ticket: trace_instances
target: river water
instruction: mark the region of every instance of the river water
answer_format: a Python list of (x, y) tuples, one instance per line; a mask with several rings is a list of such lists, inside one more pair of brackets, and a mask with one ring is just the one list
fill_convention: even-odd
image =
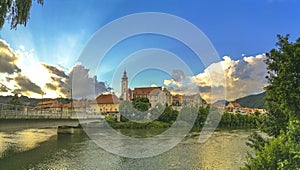
[[(176, 146), (172, 149), (160, 155), (148, 158), (125, 158), (110, 153), (104, 150), (97, 145), (87, 136), (83, 130), (79, 130), (73, 135), (57, 135), (57, 128), (47, 128), (41, 129), (36, 128), (13, 131), (0, 131), (0, 169), (139, 169), (156, 169), (238, 169), (244, 164), (246, 152), (252, 150), (245, 144), (251, 132), (250, 130), (224, 130), (214, 132), (207, 142), (200, 144), (197, 136), (192, 137), (188, 137), (183, 140)], [(132, 134), (145, 134), (145, 130), (132, 130)]]

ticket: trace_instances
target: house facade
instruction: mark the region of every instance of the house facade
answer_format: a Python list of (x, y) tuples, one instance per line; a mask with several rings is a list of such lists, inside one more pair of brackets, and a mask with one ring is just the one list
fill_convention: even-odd
[(172, 105), (175, 106), (181, 106), (182, 104), (182, 95), (178, 94), (174, 95), (172, 97)]
[(152, 108), (153, 107), (154, 107), (158, 105), (166, 106), (170, 106), (172, 103), (172, 96), (170, 92), (166, 89), (161, 90), (163, 89), (160, 87), (161, 88), (156, 88), (152, 90), (149, 94), (147, 98), (148, 98)]
[(101, 94), (91, 103), (90, 108), (91, 106), (91, 112), (93, 113), (100, 114), (98, 113), (104, 114), (111, 113), (115, 113), (119, 112), (119, 107), (120, 101), (118, 97), (114, 94)]
[(226, 111), (230, 113), (236, 114), (241, 112), (241, 105), (238, 103), (234, 102), (230, 102), (226, 107)]

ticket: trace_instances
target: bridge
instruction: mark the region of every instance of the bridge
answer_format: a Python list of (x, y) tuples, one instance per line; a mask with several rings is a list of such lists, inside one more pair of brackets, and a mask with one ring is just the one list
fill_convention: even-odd
[(105, 119), (103, 115), (93, 115), (88, 113), (81, 110), (70, 110), (62, 111), (64, 110), (37, 109), (33, 107), (15, 106), (17, 105), (1, 104), (0, 102), (0, 130), (20, 129), (27, 128), (37, 128), (50, 127), (62, 125), (77, 126), (79, 122), (88, 123), (97, 121)]

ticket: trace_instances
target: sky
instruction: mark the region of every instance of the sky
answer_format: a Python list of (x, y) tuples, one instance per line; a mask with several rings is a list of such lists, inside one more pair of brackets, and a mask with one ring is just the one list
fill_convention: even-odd
[[(217, 90), (222, 87), (226, 87), (227, 91), (226, 99), (232, 100), (250, 94), (262, 92), (267, 83), (264, 79), (266, 69), (263, 61), (265, 57), (264, 53), (268, 52), (275, 47), (277, 34), (291, 34), (291, 42), (300, 36), (300, 13), (298, 9), (300, 1), (296, 0), (276, 0), (206, 1), (193, 0), (189, 1), (170, 0), (160, 1), (156, 0), (150, 1), (133, 0), (129, 1), (119, 0), (90, 0), (86, 1), (58, 0), (45, 0), (43, 7), (34, 2), (31, 11), (31, 15), (26, 27), (18, 26), (17, 30), (11, 30), (7, 22), (0, 31), (1, 49), (0, 53), (2, 56), (0, 66), (1, 95), (8, 95), (14, 92), (21, 91), (25, 96), (40, 97), (42, 92), (46, 92), (45, 96), (51, 97), (66, 96), (68, 92), (68, 87), (62, 87), (64, 82), (68, 81), (68, 76), (74, 68), (78, 68), (85, 49), (92, 37), (97, 35), (97, 31), (116, 19), (135, 13), (148, 12), (159, 12), (177, 16), (191, 23), (204, 33), (214, 47), (219, 56), (219, 61), (206, 65), (201, 62), (197, 56), (189, 47), (175, 39), (161, 35), (149, 34), (138, 35), (126, 38), (113, 46), (100, 62), (99, 58), (92, 58), (91, 62), (97, 63), (97, 70), (90, 77), (97, 75), (98, 81), (107, 82), (118, 94), (120, 78), (124, 69), (128, 70), (128, 75), (130, 79), (130, 87), (155, 85), (162, 86), (168, 86), (175, 92), (183, 91), (191, 83), (197, 85), (205, 99), (212, 100), (222, 99), (225, 97), (216, 95), (212, 97), (210, 92), (213, 86)], [(125, 65), (127, 59), (136, 53), (145, 60), (157, 64), (161, 63), (164, 59), (173, 62), (171, 53), (175, 55), (187, 65), (191, 74), (185, 73), (186, 81), (175, 80), (174, 75), (152, 67), (136, 73), (129, 69), (142, 63), (135, 62)], [(226, 82), (217, 82), (213, 83), (210, 79), (217, 76), (226, 77)], [(218, 72), (217, 66), (225, 67), (225, 72)], [(143, 49), (162, 49), (166, 51), (153, 50), (147, 53)], [(151, 55), (161, 56), (155, 60), (151, 60)], [(12, 69), (4, 69), (5, 64), (10, 65)], [(180, 66), (172, 68), (176, 71), (182, 68)], [(95, 51), (102, 48), (100, 44)], [(116, 30), (128, 29), (120, 27)], [(173, 29), (179, 32), (185, 30)]]

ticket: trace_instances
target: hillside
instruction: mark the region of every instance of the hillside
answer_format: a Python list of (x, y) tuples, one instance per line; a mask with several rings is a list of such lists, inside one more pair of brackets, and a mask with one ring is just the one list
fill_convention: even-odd
[[(20, 98), (19, 96), (19, 100), (21, 104), (31, 106), (29, 107), (34, 107), (37, 103), (41, 101), (41, 99), (29, 98), (25, 96), (21, 96)], [(5, 104), (10, 101), (13, 97), (14, 96), (0, 96), (0, 104)]]
[(235, 102), (239, 103), (242, 107), (257, 108), (264, 108), (265, 103), (264, 99), (266, 96), (266, 92), (263, 92), (263, 93), (252, 95), (251, 95), (235, 100)]

